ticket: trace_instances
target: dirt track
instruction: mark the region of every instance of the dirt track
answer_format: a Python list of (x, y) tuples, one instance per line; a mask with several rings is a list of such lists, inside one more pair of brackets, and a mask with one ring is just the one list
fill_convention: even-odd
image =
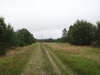
[[(26, 66), (22, 74), (23, 75), (77, 75), (73, 73), (72, 73), (65, 68), (65, 67), (58, 58), (54, 55), (52, 51), (49, 50), (46, 46), (39, 44), (35, 51), (34, 52), (29, 60), (29, 61)], [(65, 73), (62, 73), (61, 68), (60, 70), (59, 66), (62, 67), (63, 71), (65, 71)], [(61, 64), (58, 66), (57, 63)]]
[(42, 52), (40, 48), (40, 46), (38, 46), (34, 53), (32, 55), (30, 59), (25, 68), (24, 73), (23, 71), (22, 75), (46, 75), (45, 72), (45, 70), (44, 72), (42, 68), (43, 64), (43, 61)]

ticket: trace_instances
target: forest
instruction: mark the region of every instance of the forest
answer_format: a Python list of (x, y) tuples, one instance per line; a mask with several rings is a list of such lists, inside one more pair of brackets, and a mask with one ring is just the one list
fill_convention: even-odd
[[(97, 25), (93, 25), (92, 23), (88, 22), (85, 20), (78, 20), (72, 25), (70, 25), (68, 32), (65, 27), (62, 31), (62, 35), (61, 38), (55, 39), (50, 38), (48, 39), (41, 39), (39, 40), (38, 38), (37, 42), (55, 42), (68, 43), (74, 45), (82, 45), (80, 46), (88, 45), (96, 47), (99, 47), (100, 45), (100, 22), (97, 22)], [(16, 31), (15, 32), (13, 28), (10, 23), (9, 25), (8, 23), (8, 26), (5, 22), (3, 17), (1, 17), (0, 20), (0, 55), (5, 54), (6, 54), (7, 47), (8, 48), (22, 46), (30, 45), (31, 44), (36, 42), (36, 40), (33, 35), (33, 34), (30, 33), (27, 29), (23, 28)]]
[(87, 46), (99, 47), (100, 45), (100, 22), (97, 22), (97, 25), (93, 25), (92, 23), (88, 22), (85, 20), (78, 20), (72, 25), (70, 25), (68, 32), (66, 28), (65, 27), (62, 31), (62, 35), (61, 38), (55, 39), (51, 39), (53, 38), (38, 40), (40, 43), (40, 41), (47, 42), (53, 42), (68, 43), (74, 45), (78, 45), (82, 46), (89, 45)]
[(65, 42), (66, 43), (67, 42), (74, 45), (89, 45), (96, 46), (100, 46), (100, 22), (97, 22), (97, 25), (93, 25), (93, 24), (84, 20), (77, 20), (74, 24), (70, 26), (68, 32), (65, 27), (64, 30), (62, 32), (62, 38), (57, 40), (61, 40), (61, 42)]
[(0, 55), (5, 54), (6, 54), (7, 49), (13, 47), (24, 46), (29, 45), (36, 42), (36, 40), (33, 35), (34, 34), (32, 34), (26, 29), (25, 28), (17, 30), (18, 31), (14, 31), (13, 26), (12, 28), (11, 24), (8, 24), (8, 26), (5, 22), (3, 17), (1, 17), (0, 20)]

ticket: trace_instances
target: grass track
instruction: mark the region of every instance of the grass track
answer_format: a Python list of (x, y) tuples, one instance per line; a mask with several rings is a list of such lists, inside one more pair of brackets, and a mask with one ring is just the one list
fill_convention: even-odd
[(35, 52), (34, 52), (29, 60), (29, 61), (26, 66), (24, 71), (23, 71), (22, 75), (56, 75), (56, 74), (53, 70), (53, 68), (51, 64), (48, 59), (47, 55), (43, 47), (41, 46), (43, 45), (38, 44), (37, 49), (35, 49)]
[(46, 44), (57, 56), (63, 63), (63, 64), (67, 65), (74, 71), (78, 74), (81, 75), (100, 75), (100, 48), (95, 48), (84, 46), (86, 47), (81, 46), (83, 47), (79, 46), (74, 46), (67, 44), (59, 44), (55, 43), (55, 44), (53, 43), (51, 44)]
[(8, 51), (6, 56), (0, 57), (0, 75), (100, 75), (100, 48), (94, 48), (86, 46), (75, 46), (67, 44), (55, 43), (47, 43), (42, 45), (40, 44), (35, 44), (28, 46), (17, 48), (14, 50)]
[[(61, 75), (78, 75), (72, 71), (68, 66), (63, 64), (56, 56), (55, 53), (53, 53), (51, 49), (46, 45), (44, 45), (46, 49), (49, 53), (53, 60), (56, 64), (60, 70), (61, 71)], [(65, 68), (65, 66), (66, 66), (66, 67)]]

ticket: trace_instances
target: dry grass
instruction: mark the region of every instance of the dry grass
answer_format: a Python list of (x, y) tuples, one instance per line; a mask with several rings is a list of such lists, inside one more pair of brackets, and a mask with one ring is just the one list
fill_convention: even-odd
[(7, 55), (0, 57), (0, 75), (20, 75), (23, 70), (24, 67), (28, 61), (31, 55), (34, 50), (34, 48), (37, 46), (33, 45), (35, 46), (32, 45), (28, 45), (30, 46), (20, 47), (18, 47), (14, 49), (9, 50), (7, 51)]
[(11, 56), (17, 54), (22, 53), (26, 51), (30, 48), (31, 48), (30, 44), (29, 46), (20, 47), (16, 47), (15, 49), (8, 50), (7, 54), (5, 55), (7, 56)]
[[(87, 59), (93, 59), (93, 60), (100, 61), (100, 55), (97, 54), (92, 52), (92, 51), (96, 50), (95, 51), (98, 51), (98, 53), (100, 53), (100, 48), (93, 48), (93, 47), (89, 47), (89, 46), (74, 46), (74, 45), (70, 45), (70, 44), (46, 43), (47, 45), (50, 46), (54, 51), (60, 51), (60, 50), (66, 51), (66, 52), (71, 53), (73, 56), (77, 54), (81, 56), (84, 56), (85, 58), (87, 58)], [(73, 55), (73, 54), (75, 54)]]
[(68, 44), (54, 43), (45, 43), (48, 47), (49, 48), (53, 51), (64, 64), (69, 66), (69, 67), (73, 69), (73, 72), (74, 70), (77, 74), (82, 75), (100, 75), (100, 48), (95, 48), (88, 46), (76, 46)]
[(30, 46), (18, 47), (16, 47), (11, 49), (7, 49), (7, 51), (6, 55), (0, 57), (0, 59), (6, 58), (9, 57), (13, 57), (15, 55), (19, 54), (24, 53), (28, 50), (31, 49), (29, 50), (33, 49), (32, 45), (28, 45)]

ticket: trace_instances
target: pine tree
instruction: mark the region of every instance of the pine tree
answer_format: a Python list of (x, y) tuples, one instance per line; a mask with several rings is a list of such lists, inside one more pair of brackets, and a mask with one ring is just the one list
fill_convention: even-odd
[(67, 31), (65, 27), (62, 32), (62, 42), (66, 43), (67, 41)]
[(5, 54), (5, 50), (4, 49), (6, 46), (5, 35), (6, 35), (5, 31), (6, 33), (6, 24), (4, 22), (4, 18), (1, 17), (0, 20), (0, 55)]

